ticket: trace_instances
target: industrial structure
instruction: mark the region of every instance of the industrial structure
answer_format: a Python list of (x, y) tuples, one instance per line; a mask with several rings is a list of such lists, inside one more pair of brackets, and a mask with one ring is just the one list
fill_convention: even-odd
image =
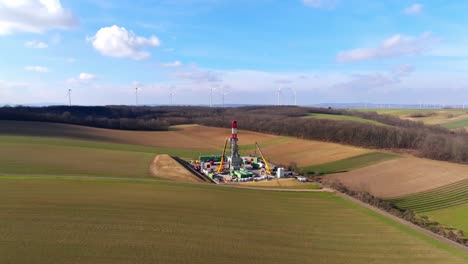
[[(281, 167), (277, 167), (268, 162), (258, 143), (255, 143), (255, 148), (261, 156), (251, 155), (242, 156), (239, 152), (237, 122), (238, 121), (234, 120), (231, 123), (231, 136), (225, 140), (222, 155), (210, 155), (200, 156), (197, 161), (192, 161), (193, 168), (217, 183), (222, 183), (234, 181), (254, 181), (271, 180), (286, 177), (294, 177), (299, 179), (300, 176), (291, 171), (285, 171), (285, 169)], [(231, 150), (227, 151), (228, 144)], [(229, 156), (225, 154), (229, 152)]]

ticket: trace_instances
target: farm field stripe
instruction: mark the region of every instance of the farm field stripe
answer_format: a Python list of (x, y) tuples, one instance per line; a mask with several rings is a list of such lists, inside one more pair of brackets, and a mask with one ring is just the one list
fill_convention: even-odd
[(466, 263), (468, 255), (464, 252), (421, 234), (355, 203), (329, 193), (285, 193), (252, 191), (222, 188), (212, 185), (185, 185), (170, 183), (135, 185), (115, 182), (43, 181), (22, 181), (5, 179), (0, 186), (0, 197), (4, 202), (0, 204), (0, 217), (2, 221), (0, 236), (1, 262), (22, 263), (42, 263), (59, 262), (65, 259), (70, 262), (109, 263), (291, 263), (339, 264), (376, 263), (382, 264), (399, 263), (424, 264)]
[(388, 201), (394, 204), (398, 207), (404, 209), (409, 209), (419, 213), (432, 211), (441, 209), (466, 203), (468, 203), (468, 180), (462, 180), (462, 181), (454, 183), (435, 189), (403, 197), (392, 199), (388, 199)]
[(397, 201), (404, 200), (408, 198), (409, 197), (413, 198), (422, 197), (426, 197), (426, 195), (430, 195), (437, 192), (442, 191), (449, 191), (458, 189), (463, 188), (461, 189), (468, 187), (468, 180), (464, 180), (457, 182), (453, 183), (437, 188), (431, 190), (413, 194), (411, 195), (395, 198), (390, 199), (388, 200)]
[[(468, 248), (450, 240), (429, 231), (390, 214), (347, 195), (330, 189), (322, 189), (318, 190), (312, 189), (290, 189), (264, 188), (244, 187), (228, 185), (215, 185), (203, 183), (187, 183), (163, 180), (138, 179), (130, 178), (91, 177), (83, 176), (67, 176), (63, 177), (59, 176), (10, 176), (0, 175), (0, 180), (10, 180), (8, 179), (23, 180), (37, 179), (48, 180), (52, 179), (63, 180), (77, 180), (107, 182), (118, 182), (127, 183), (131, 182), (152, 183), (160, 183), (184, 185), (196, 185), (208, 187), (225, 187), (235, 189), (239, 189), (259, 191), (268, 191), (291, 192), (315, 192), (322, 193), (333, 192), (338, 196), (350, 201), (360, 206), (364, 207), (373, 211), (388, 219), (390, 219), (403, 224), (408, 227), (409, 227), (418, 232), (427, 235), (447, 244), (463, 250), (468, 251)], [(345, 217), (346, 213), (342, 216)]]

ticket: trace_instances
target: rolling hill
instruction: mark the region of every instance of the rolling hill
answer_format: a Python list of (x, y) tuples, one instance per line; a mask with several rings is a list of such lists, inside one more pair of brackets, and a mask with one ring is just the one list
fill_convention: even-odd
[[(211, 153), (220, 154), (226, 138), (230, 136), (230, 129), (217, 128), (194, 125), (184, 125), (172, 127), (171, 131), (131, 131), (104, 129), (64, 124), (33, 122), (9, 121), (0, 121), (0, 134), (3, 138), (0, 144), (11, 144), (16, 142), (11, 136), (24, 135), (22, 142), (29, 140), (31, 142), (43, 140), (47, 144), (54, 142), (56, 146), (64, 144), (70, 147), (80, 147), (86, 142), (96, 148), (108, 148), (104, 143), (113, 144), (112, 149), (120, 146), (122, 150), (133, 149), (142, 152), (158, 154), (169, 154), (194, 159), (202, 153)], [(325, 142), (305, 140), (288, 137), (284, 137), (239, 130), (239, 142), (241, 150), (244, 154), (257, 152), (253, 143), (258, 142), (262, 147), (265, 154), (270, 161), (287, 165), (292, 162), (296, 162), (300, 166), (306, 166), (330, 162), (370, 152), (366, 149)], [(72, 144), (73, 140), (79, 140), (79, 143)]]

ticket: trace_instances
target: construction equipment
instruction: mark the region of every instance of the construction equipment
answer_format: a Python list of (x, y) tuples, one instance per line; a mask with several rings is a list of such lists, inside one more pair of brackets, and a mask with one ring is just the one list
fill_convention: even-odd
[(255, 144), (257, 148), (258, 149), (262, 159), (265, 164), (265, 168), (268, 175), (271, 175), (271, 171), (267, 161), (260, 148), (259, 144), (256, 141)]
[(221, 158), (220, 164), (216, 171), (219, 173), (220, 172), (222, 172), (223, 168), (223, 166), (225, 158), (225, 153), (227, 145), (229, 138), (227, 138), (225, 142), (224, 149), (223, 147), (223, 152)]

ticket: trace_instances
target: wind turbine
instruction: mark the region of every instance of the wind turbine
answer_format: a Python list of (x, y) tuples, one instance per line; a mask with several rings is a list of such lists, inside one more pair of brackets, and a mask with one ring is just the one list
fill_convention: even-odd
[(216, 87), (210, 87), (210, 107), (213, 107), (213, 99), (212, 101), (213, 97), (213, 91), (216, 90)]
[(139, 89), (137, 85), (135, 88), (135, 106), (138, 106), (138, 89)]
[(170, 90), (170, 104), (173, 105), (173, 97), (175, 93), (175, 88), (172, 86)]
[(280, 106), (281, 104), (280, 100), (280, 96), (282, 92), (281, 93), (281, 88), (280, 86), (276, 92), (277, 94), (277, 105)]
[(68, 92), (69, 106), (71, 106), (71, 94), (72, 88), (71, 90), (69, 87)]

